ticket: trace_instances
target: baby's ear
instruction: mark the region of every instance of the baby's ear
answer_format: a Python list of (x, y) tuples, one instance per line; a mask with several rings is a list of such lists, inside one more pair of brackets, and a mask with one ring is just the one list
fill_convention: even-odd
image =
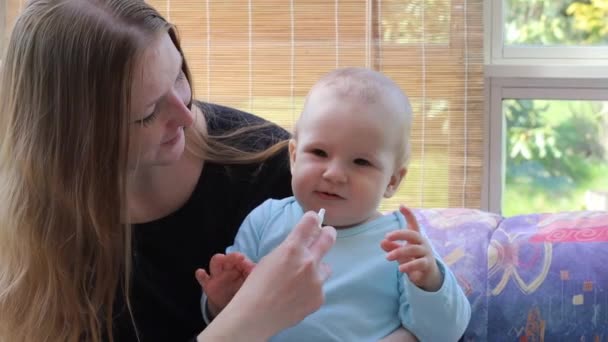
[(292, 139), (289, 140), (288, 146), (290, 163), (290, 169), (293, 176), (293, 171), (295, 163), (296, 155), (296, 150), (297, 144), (296, 140), (292, 138)]
[(395, 171), (392, 175), (390, 180), (386, 188), (384, 195), (385, 198), (389, 198), (393, 196), (399, 187), (399, 186), (401, 182), (405, 177), (407, 173), (407, 168), (404, 166)]

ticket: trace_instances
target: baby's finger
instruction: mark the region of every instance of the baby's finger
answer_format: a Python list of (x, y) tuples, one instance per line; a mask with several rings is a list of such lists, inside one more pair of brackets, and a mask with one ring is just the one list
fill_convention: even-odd
[(392, 241), (384, 239), (384, 240), (381, 241), (380, 245), (383, 250), (387, 252), (389, 252), (402, 246), (402, 245), (394, 241)]
[(224, 269), (224, 265), (226, 258), (227, 257), (223, 254), (217, 253), (219, 254), (216, 254), (211, 258), (209, 267), (210, 269), (210, 274), (214, 275), (215, 274), (219, 274)]
[(423, 246), (419, 245), (412, 245), (408, 244), (408, 245), (402, 247), (394, 250), (390, 252), (386, 255), (387, 260), (392, 261), (396, 260), (403, 261), (411, 259), (424, 257), (426, 254), (426, 250)]
[(235, 265), (235, 268), (245, 276), (249, 274), (253, 269), (255, 265), (252, 261), (245, 257), (242, 261)]
[(424, 276), (424, 273), (418, 270), (407, 273), (406, 273), (411, 282), (415, 284), (419, 284), (422, 280)]
[(423, 240), (421, 234), (417, 231), (406, 229), (400, 229), (402, 230), (391, 231), (385, 235), (385, 239), (391, 241), (406, 241), (411, 244), (422, 244)]
[(408, 262), (404, 264), (399, 265), (399, 271), (403, 273), (409, 274), (416, 271), (424, 272), (429, 267), (428, 264), (428, 260), (425, 258), (419, 258)]
[(240, 264), (242, 263), (245, 258), (243, 254), (236, 252), (228, 254), (227, 254), (223, 263), (223, 269), (226, 270), (237, 268), (238, 269)]
[(247, 258), (245, 258), (241, 263), (239, 266), (242, 273), (246, 275), (247, 275), (252, 271), (256, 264)]
[(233, 253), (226, 254), (226, 260), (233, 263), (237, 263), (245, 259), (245, 255), (241, 254), (243, 253), (235, 252), (231, 252)]
[(225, 271), (218, 277), (216, 278), (231, 283), (232, 283), (238, 280), (238, 279), (242, 277), (242, 272), (235, 268), (227, 271)]
[(420, 232), (419, 224), (418, 224), (417, 220), (411, 210), (406, 207), (402, 205), (401, 204), (399, 210), (404, 216), (408, 225), (408, 228), (415, 231)]
[(195, 271), (195, 277), (201, 287), (205, 287), (208, 282), (210, 278), (209, 274), (203, 269), (200, 268)]

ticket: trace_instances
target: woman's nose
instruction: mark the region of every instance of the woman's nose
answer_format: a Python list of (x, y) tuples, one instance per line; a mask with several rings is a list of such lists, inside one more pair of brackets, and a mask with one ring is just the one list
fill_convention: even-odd
[(170, 121), (171, 126), (187, 127), (191, 125), (194, 119), (194, 115), (181, 97), (177, 92), (173, 91), (169, 97), (167, 102), (169, 106), (170, 116), (169, 123)]
[(345, 183), (348, 179), (346, 171), (342, 165), (337, 161), (333, 161), (328, 163), (327, 167), (324, 172), (323, 177), (327, 180), (336, 183)]

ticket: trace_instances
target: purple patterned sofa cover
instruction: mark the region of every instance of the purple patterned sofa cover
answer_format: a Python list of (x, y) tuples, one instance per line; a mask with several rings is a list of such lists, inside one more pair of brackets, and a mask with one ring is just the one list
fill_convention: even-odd
[(417, 217), (426, 230), (436, 249), (453, 271), (469, 299), (473, 310), (470, 324), (462, 341), (608, 341), (608, 212), (596, 212), (586, 211), (524, 215), (504, 218), (499, 215), (472, 209), (420, 209), (415, 211)]

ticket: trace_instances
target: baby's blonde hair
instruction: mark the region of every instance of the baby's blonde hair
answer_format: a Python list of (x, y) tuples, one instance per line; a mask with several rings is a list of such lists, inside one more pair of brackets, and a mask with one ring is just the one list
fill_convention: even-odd
[[(410, 133), (412, 122), (412, 110), (408, 98), (398, 85), (390, 78), (379, 72), (367, 68), (357, 67), (345, 67), (336, 69), (322, 76), (312, 87), (307, 95), (299, 121), (306, 117), (307, 111), (311, 110), (309, 103), (310, 97), (317, 92), (324, 91), (330, 91), (341, 99), (360, 101), (365, 104), (383, 101), (391, 103), (391, 107), (397, 108), (396, 113), (387, 113), (392, 115), (389, 119), (394, 121), (394, 125), (400, 125), (404, 134), (400, 136), (399, 146), (396, 152), (396, 167), (408, 166), (411, 151), (410, 142)], [(298, 123), (296, 124), (293, 136), (297, 138)]]

